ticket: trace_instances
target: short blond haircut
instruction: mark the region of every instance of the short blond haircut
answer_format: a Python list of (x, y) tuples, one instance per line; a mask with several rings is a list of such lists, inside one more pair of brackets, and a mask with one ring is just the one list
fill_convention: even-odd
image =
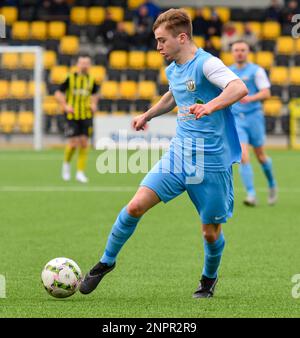
[(171, 32), (171, 34), (175, 37), (179, 35), (181, 33), (185, 33), (191, 41), (192, 37), (192, 23), (190, 18), (186, 11), (182, 9), (174, 9), (172, 8), (161, 14), (160, 14), (156, 20), (153, 25), (153, 33), (160, 25), (164, 24), (166, 29)]

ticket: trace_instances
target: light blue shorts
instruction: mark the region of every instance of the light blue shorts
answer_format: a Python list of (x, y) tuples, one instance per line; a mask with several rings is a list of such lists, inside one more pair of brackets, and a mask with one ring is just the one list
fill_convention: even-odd
[(265, 141), (265, 119), (262, 111), (257, 111), (252, 113), (246, 114), (240, 113), (239, 115), (235, 115), (235, 120), (240, 143), (249, 144), (255, 147), (259, 147), (264, 145)]
[[(177, 173), (173, 170), (166, 167), (164, 161), (170, 157), (170, 151), (167, 151), (160, 161), (155, 165), (142, 181), (140, 186), (146, 186), (155, 192), (162, 201), (166, 203), (186, 191), (196, 208), (203, 224), (214, 224), (225, 223), (228, 217), (232, 217), (234, 200), (232, 170), (231, 166), (227, 171), (212, 172), (208, 171), (202, 172), (199, 177), (199, 183), (195, 183), (196, 181), (189, 183), (187, 172)], [(163, 173), (161, 168), (164, 168)]]

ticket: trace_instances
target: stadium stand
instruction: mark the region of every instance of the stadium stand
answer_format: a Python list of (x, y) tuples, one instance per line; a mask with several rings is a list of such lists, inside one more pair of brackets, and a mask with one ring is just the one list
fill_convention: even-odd
[[(34, 4), (15, 7), (0, 7), (0, 12), (5, 18), (8, 29), (8, 37), (0, 44), (27, 45), (42, 45), (45, 49), (44, 56), (45, 80), (43, 107), (47, 123), (61, 113), (53, 97), (54, 92), (72, 69), (77, 56), (81, 51), (90, 52), (94, 65), (90, 70), (100, 87), (99, 112), (111, 113), (116, 110), (128, 113), (146, 110), (153, 98), (163, 94), (169, 88), (164, 71), (166, 65), (163, 58), (155, 49), (155, 41), (152, 36), (146, 49), (132, 43), (136, 33), (134, 19), (137, 8), (143, 4), (142, 0), (113, 1), (99, 0), (82, 1), (73, 0), (68, 13), (59, 13), (68, 17), (64, 21), (58, 16), (52, 16), (50, 20), (43, 19), (43, 8), (35, 8)], [(253, 50), (250, 59), (266, 69), (272, 82), (272, 98), (264, 102), (265, 114), (273, 118), (286, 115), (289, 99), (300, 96), (300, 39), (295, 40), (289, 34), (290, 30), (280, 22), (268, 19), (266, 15), (266, 9), (251, 9), (229, 8), (223, 6), (214, 8), (210, 7), (202, 7), (202, 19), (210, 23), (214, 16), (218, 16), (222, 24), (232, 22), (239, 36), (243, 37), (246, 22), (259, 41)], [(32, 71), (35, 61), (33, 55), (27, 54), (20, 55), (12, 53), (1, 55), (0, 86), (0, 128), (5, 133), (17, 131), (27, 133), (32, 131), (32, 98), (33, 94)], [(200, 47), (205, 48), (207, 38), (211, 40), (211, 45), (217, 52), (226, 65), (233, 63), (231, 53), (222, 50), (221, 36), (217, 34), (210, 35), (213, 30), (195, 37), (195, 43)], [(125, 30), (129, 37), (128, 50), (112, 50), (112, 42), (118, 22), (124, 22)], [(191, 17), (195, 19), (196, 9), (192, 7), (184, 7)], [(274, 131), (273, 122), (267, 126), (268, 132)], [(108, 13), (111, 18), (110, 22), (106, 21)], [(48, 125), (47, 130), (51, 130)]]

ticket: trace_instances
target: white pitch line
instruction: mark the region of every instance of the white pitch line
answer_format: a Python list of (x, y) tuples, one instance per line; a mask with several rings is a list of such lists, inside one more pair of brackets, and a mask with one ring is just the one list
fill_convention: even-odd
[[(113, 192), (111, 193), (118, 192), (132, 192), (138, 190), (138, 185), (134, 186), (76, 186), (0, 186), (0, 192)], [(278, 193), (293, 193), (297, 194), (300, 193), (300, 189), (294, 188), (295, 189), (284, 188), (280, 188)], [(268, 188), (257, 188), (256, 190), (259, 192), (268, 192)], [(236, 192), (244, 192), (244, 190), (240, 188), (237, 188), (233, 190)]]

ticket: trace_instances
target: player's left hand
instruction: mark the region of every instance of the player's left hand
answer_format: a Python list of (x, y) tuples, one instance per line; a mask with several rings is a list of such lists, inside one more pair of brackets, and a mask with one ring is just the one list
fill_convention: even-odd
[(208, 108), (207, 104), (195, 104), (189, 107), (189, 111), (190, 113), (195, 115), (197, 120), (204, 116), (207, 115), (211, 114), (212, 111)]
[(252, 102), (252, 97), (248, 95), (244, 97), (239, 101), (239, 102), (243, 104), (249, 103)]

